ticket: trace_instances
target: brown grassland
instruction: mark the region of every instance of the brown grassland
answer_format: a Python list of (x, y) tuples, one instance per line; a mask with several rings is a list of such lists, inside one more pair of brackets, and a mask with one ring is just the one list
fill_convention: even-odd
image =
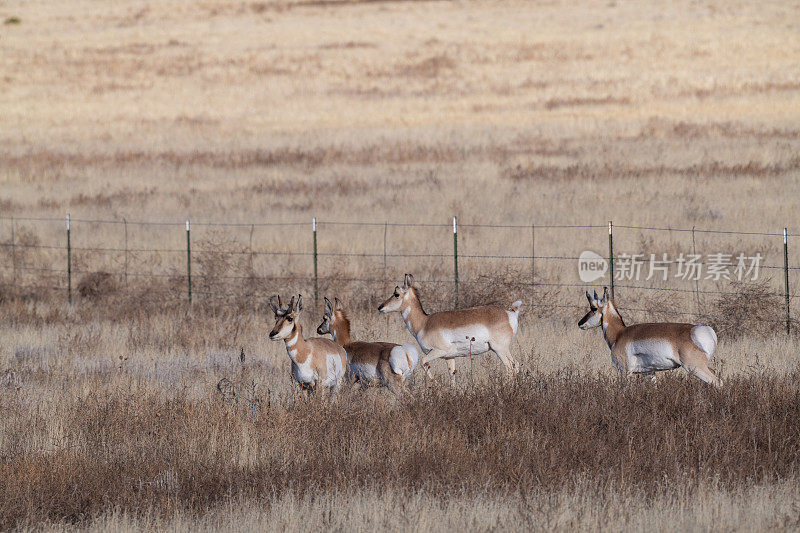
[[(489, 2), (313, 0), (8, 1), (0, 8), (0, 529), (341, 530), (800, 529), (800, 337), (784, 330), (782, 228), (790, 228), (789, 264), (800, 266), (800, 73), (800, 6), (791, 1)], [(499, 362), (486, 356), (458, 361), (457, 385), (448, 387), (440, 364), (433, 382), (418, 371), (403, 401), (380, 389), (345, 388), (336, 398), (297, 395), (284, 346), (266, 339), (273, 320), (265, 299), (271, 294), (306, 293), (305, 333), (312, 335), (323, 312), (310, 295), (310, 219), (320, 218), (320, 293), (342, 297), (352, 310), (354, 338), (411, 342), (400, 321), (374, 311), (407, 270), (417, 275), (425, 308), (433, 312), (453, 305), (451, 216), (462, 222), (460, 306), (524, 300), (519, 333), (512, 347), (524, 371), (503, 381)], [(645, 291), (620, 282), (617, 295), (626, 320), (700, 319), (716, 327), (721, 341), (710, 366), (726, 381), (720, 392), (675, 371), (654, 384), (618, 378), (599, 333), (575, 327), (585, 305), (573, 258), (583, 250), (605, 251), (609, 219), (620, 226), (614, 247), (627, 253), (759, 252), (766, 264), (759, 283), (711, 282), (665, 282)], [(58, 219), (72, 214), (73, 304), (65, 303), (64, 230)], [(193, 220), (194, 302), (186, 303), (185, 262), (183, 220)], [(765, 232), (759, 235), (650, 231), (641, 226)], [(178, 225), (90, 223), (85, 220), (167, 221)], [(791, 296), (792, 314), (800, 317), (800, 297)], [(796, 268), (789, 276), (793, 294), (800, 281)], [(469, 224), (520, 225), (516, 228), (474, 227)]]

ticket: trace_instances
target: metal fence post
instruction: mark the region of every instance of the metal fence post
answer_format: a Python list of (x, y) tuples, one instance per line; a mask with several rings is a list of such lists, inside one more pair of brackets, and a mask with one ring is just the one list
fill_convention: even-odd
[(611, 298), (614, 299), (614, 263), (613, 240), (613, 222), (609, 221), (608, 227), (609, 253), (610, 279), (610, 290)]
[(459, 300), (459, 284), (458, 261), (458, 249), (457, 226), (457, 218), (455, 215), (453, 218), (453, 243), (454, 265), (454, 275), (455, 297), (455, 308), (458, 308)]
[(66, 226), (67, 248), (67, 265), (68, 303), (71, 304), (72, 302), (71, 279), (71, 255), (70, 214), (66, 214)]
[(318, 303), (318, 258), (317, 235), (317, 220), (315, 216), (312, 220), (313, 242), (313, 256), (314, 278), (314, 294), (315, 304)]
[(123, 217), (124, 233), (125, 246), (124, 259), (124, 274), (125, 286), (128, 287), (128, 233), (127, 220)]
[(784, 248), (784, 267), (785, 289), (786, 320), (786, 331), (788, 336), (790, 333), (790, 306), (789, 283), (788, 251), (788, 239), (787, 228), (784, 228), (783, 232)]
[(254, 224), (251, 224), (250, 228), (249, 241), (249, 266), (250, 270), (249, 274), (254, 278), (255, 277), (254, 272), (254, 259), (253, 244)]
[(15, 229), (15, 222), (14, 217), (11, 217), (11, 241), (12, 259), (13, 279), (13, 283), (16, 288), (17, 282), (16, 259)]
[(532, 239), (531, 242), (532, 246), (531, 259), (531, 280), (532, 286), (535, 286), (535, 223), (531, 223), (531, 235)]
[(188, 296), (188, 300), (191, 305), (192, 302), (192, 292), (191, 269), (191, 253), (190, 226), (190, 222), (187, 218), (186, 223), (186, 231), (187, 253), (187, 274)]
[[(702, 311), (701, 306), (699, 292), (699, 276), (695, 276), (695, 288), (697, 307), (697, 311), (698, 315), (702, 315)], [(692, 228), (692, 241), (693, 255), (697, 258), (696, 250), (695, 229), (695, 225)]]

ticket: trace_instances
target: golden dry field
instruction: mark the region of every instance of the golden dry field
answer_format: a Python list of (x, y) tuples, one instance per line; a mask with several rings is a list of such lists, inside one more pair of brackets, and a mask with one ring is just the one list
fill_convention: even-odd
[[(0, 529), (181, 530), (438, 530), (467, 529), (760, 530), (800, 528), (800, 337), (785, 330), (783, 228), (787, 228), (791, 320), (800, 316), (800, 6), (792, 2), (604, 2), (184, 1), (121, 2), (1, 0), (0, 6)], [(447, 386), (443, 363), (434, 364), (435, 382), (418, 370), (405, 400), (379, 389), (346, 388), (337, 398), (298, 397), (284, 345), (266, 338), (275, 320), (266, 302), (270, 294), (304, 293), (303, 328), (311, 336), (323, 314), (314, 299), (311, 219), (318, 218), (319, 295), (341, 296), (351, 310), (354, 338), (413, 342), (399, 318), (375, 311), (407, 271), (416, 275), (426, 311), (454, 306), (452, 216), (459, 220), (459, 306), (525, 302), (512, 351), (524, 367), (519, 377), (504, 381), (496, 357), (459, 360), (456, 387)], [(609, 284), (609, 274), (589, 286), (578, 278), (577, 257), (584, 249), (607, 254), (609, 220), (615, 221), (615, 254), (761, 253), (764, 267), (757, 281), (616, 280), (616, 298), (626, 319), (701, 321), (715, 326), (721, 340), (711, 366), (727, 383), (719, 392), (674, 371), (652, 384), (618, 379), (600, 332), (575, 327), (586, 308), (583, 290)], [(67, 304), (65, 214), (71, 214), (72, 304)], [(192, 220), (193, 302), (187, 302), (186, 219)]]

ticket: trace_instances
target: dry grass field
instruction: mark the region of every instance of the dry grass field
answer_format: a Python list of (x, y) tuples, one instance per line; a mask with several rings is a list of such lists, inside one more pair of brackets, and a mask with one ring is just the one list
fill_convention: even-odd
[[(794, 2), (426, 2), (157, 0), (121, 2), (0, 1), (0, 448), (0, 529), (339, 530), (625, 529), (756, 530), (800, 528), (800, 337), (784, 333), (781, 269), (764, 269), (760, 284), (701, 281), (699, 299), (688, 282), (653, 285), (690, 292), (640, 290), (620, 283), (617, 296), (626, 319), (707, 320), (721, 335), (713, 367), (727, 383), (720, 392), (675, 372), (656, 384), (618, 380), (599, 332), (576, 329), (585, 305), (573, 258), (584, 250), (606, 251), (608, 220), (619, 226), (614, 249), (627, 253), (760, 252), (767, 267), (783, 267), (782, 228), (789, 227), (789, 264), (800, 264), (800, 10)], [(417, 276), (427, 311), (452, 306), (452, 215), (460, 220), (461, 304), (525, 302), (513, 349), (524, 369), (514, 381), (500, 381), (500, 362), (485, 356), (459, 362), (456, 388), (445, 385), (443, 365), (435, 365), (436, 382), (419, 372), (402, 402), (384, 390), (345, 389), (336, 399), (298, 396), (283, 344), (266, 339), (274, 321), (265, 300), (271, 294), (310, 293), (311, 217), (319, 217), (320, 293), (342, 297), (351, 308), (355, 338), (411, 342), (398, 317), (383, 317), (374, 310), (408, 270)], [(136, 250), (183, 250), (185, 219), (193, 220), (194, 303), (185, 302), (185, 254)], [(73, 305), (65, 304), (64, 213), (73, 216)], [(309, 336), (320, 322), (322, 309), (309, 298), (301, 323)], [(665, 232), (639, 227), (734, 230), (768, 235)], [(170, 222), (175, 225), (90, 223), (86, 220)], [(791, 293), (800, 293), (800, 271), (791, 271)], [(523, 225), (519, 228), (470, 228), (470, 224)], [(470, 257), (536, 255), (540, 260)], [(792, 296), (792, 314), (800, 317), (800, 298)]]

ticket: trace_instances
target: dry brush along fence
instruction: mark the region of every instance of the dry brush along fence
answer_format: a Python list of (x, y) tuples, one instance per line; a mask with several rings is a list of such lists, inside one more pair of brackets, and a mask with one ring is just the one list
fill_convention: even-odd
[[(311, 292), (317, 302), (323, 293), (353, 296), (353, 305), (372, 309), (404, 272), (414, 272), (433, 305), (464, 306), (487, 302), (506, 304), (520, 297), (540, 316), (570, 316), (586, 306), (579, 298), (583, 291), (607, 284), (624, 311), (638, 318), (699, 317), (735, 333), (749, 320), (756, 320), (760, 332), (784, 330), (791, 333), (799, 294), (791, 294), (800, 265), (800, 257), (789, 242), (798, 235), (787, 232), (725, 231), (694, 228), (649, 227), (606, 223), (591, 225), (553, 224), (464, 224), (455, 219), (440, 223), (349, 222), (334, 221), (210, 223), (77, 219), (66, 218), (0, 217), (6, 231), (0, 263), (1, 299), (51, 299), (60, 295), (71, 304), (77, 299), (109, 302), (122, 295), (164, 303), (261, 302), (275, 292)], [(581, 281), (579, 268), (595, 268), (596, 279)]]

